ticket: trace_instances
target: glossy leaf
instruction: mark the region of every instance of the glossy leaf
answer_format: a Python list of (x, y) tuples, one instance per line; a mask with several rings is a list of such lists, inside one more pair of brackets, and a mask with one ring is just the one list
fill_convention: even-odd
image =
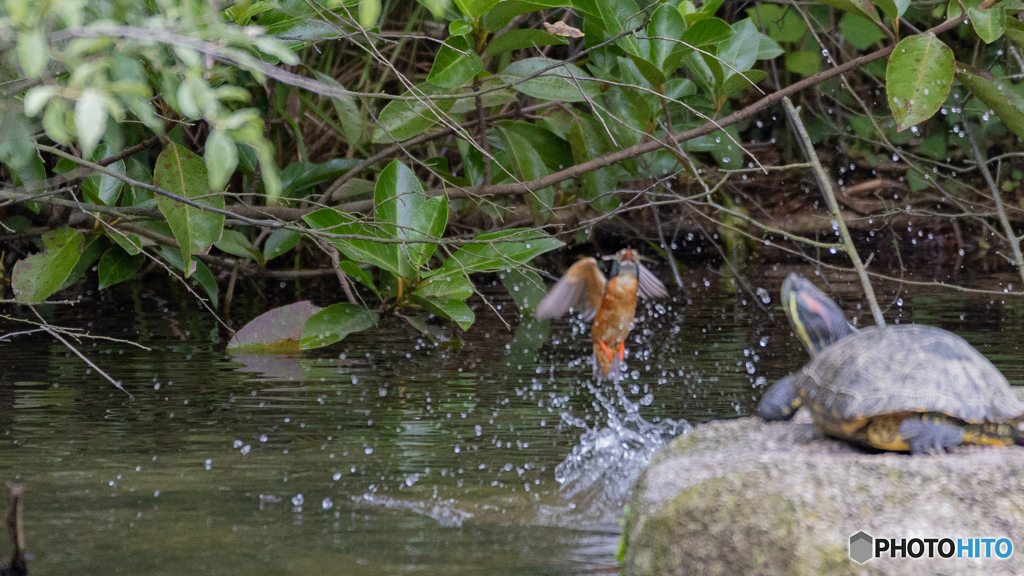
[(697, 48), (701, 48), (715, 45), (730, 38), (734, 33), (733, 29), (724, 20), (717, 18), (707, 18), (692, 25), (681, 38), (681, 42), (691, 47)]
[(737, 73), (749, 71), (756, 61), (761, 35), (750, 19), (745, 19), (732, 25), (733, 35), (719, 45), (717, 55), (720, 60), (730, 66), (722, 65), (723, 81)]
[[(421, 183), (413, 171), (397, 160), (393, 160), (381, 173), (374, 191), (374, 220), (380, 225), (383, 232), (391, 238), (412, 240), (431, 236), (422, 226), (434, 226), (432, 219), (438, 207), (435, 203), (427, 208), (427, 213), (417, 215), (427, 200)], [(407, 277), (413, 276), (416, 268), (423, 264), (433, 251), (433, 246), (405, 244), (389, 244), (386, 249), (396, 254), (400, 276)], [(445, 205), (444, 221), (447, 222), (447, 210)]]
[(72, 269), (71, 272), (61, 285), (58, 291), (63, 290), (72, 286), (78, 282), (95, 263), (99, 260), (102, 254), (111, 246), (106, 237), (98, 235), (86, 235), (80, 250), (81, 254), (78, 261)]
[(107, 236), (117, 244), (130, 255), (134, 256), (140, 253), (143, 245), (137, 235), (107, 229)]
[(301, 237), (300, 233), (291, 230), (279, 229), (270, 234), (264, 243), (263, 254), (264, 261), (268, 261), (286, 253), (295, 247), (298, 243)]
[(343, 260), (339, 262), (339, 267), (348, 277), (350, 281), (354, 281), (364, 286), (372, 291), (376, 296), (381, 297), (380, 293), (375, 284), (368, 270), (360, 266), (355, 262), (347, 260)]
[(261, 263), (263, 262), (263, 255), (253, 247), (251, 242), (242, 234), (236, 230), (224, 229), (220, 240), (214, 243), (217, 248), (226, 253), (246, 259), (251, 259)]
[[(437, 112), (445, 113), (454, 105), (454, 99), (434, 100), (421, 99), (423, 100), (395, 100), (389, 103), (380, 113), (377, 124), (374, 129), (372, 139), (373, 143), (390, 143), (396, 141), (402, 141), (420, 134), (438, 122)], [(435, 95), (445, 92), (429, 83), (424, 83), (416, 87), (415, 93), (422, 95)], [(404, 96), (412, 96), (408, 91)]]
[[(595, 3), (599, 11), (605, 30), (614, 37), (622, 33), (631, 31), (645, 22), (645, 17), (636, 0), (600, 0)], [(638, 42), (633, 34), (624, 34), (615, 44), (632, 56), (641, 56)]]
[[(402, 266), (399, 261), (397, 243), (381, 243), (368, 240), (354, 239), (329, 239), (347, 258), (358, 262), (370, 264), (399, 276), (404, 276), (403, 271), (408, 271), (408, 264)], [(320, 228), (335, 234), (349, 234), (373, 237), (383, 237), (382, 231), (374, 226), (358, 221), (350, 215), (330, 208), (325, 208), (303, 216), (304, 220), (313, 228)]]
[(444, 275), (435, 275), (425, 281), (415, 290), (414, 294), (423, 298), (434, 298), (464, 300), (470, 297), (474, 292), (474, 287), (471, 281), (463, 274), (446, 274)]
[(798, 11), (787, 5), (769, 4), (762, 4), (754, 8), (747, 8), (746, 13), (755, 23), (760, 30), (764, 30), (769, 37), (777, 42), (797, 42), (803, 37), (807, 30), (806, 22), (800, 15)]
[(568, 39), (551, 34), (545, 31), (534, 29), (516, 29), (507, 32), (495, 38), (488, 43), (486, 53), (489, 58), (511, 51), (551, 45), (563, 45), (568, 44)]
[(659, 6), (653, 14), (647, 28), (646, 33), (649, 39), (639, 39), (640, 56), (657, 68), (663, 74), (671, 74), (680, 64), (685, 47), (681, 44), (671, 40), (683, 37), (686, 31), (686, 24), (684, 19), (674, 7), (667, 3)]
[(455, 322), (464, 330), (468, 330), (475, 320), (475, 315), (471, 309), (466, 305), (464, 301), (456, 299), (431, 299), (429, 300), (412, 295), (410, 299), (425, 309), (434, 314)]
[[(545, 176), (550, 173), (541, 156), (528, 140), (510, 129), (500, 129), (501, 137), (507, 153), (511, 159), (516, 178), (520, 181), (531, 181)], [(554, 190), (551, 186), (540, 190), (534, 190), (528, 197), (534, 210), (538, 212), (549, 211), (554, 208)]]
[(894, 21), (903, 15), (909, 6), (910, 4), (910, 0), (873, 0), (874, 4), (876, 4), (891, 21)]
[(427, 82), (441, 88), (456, 88), (472, 80), (473, 77), (483, 69), (483, 60), (473, 51), (467, 36), (450, 36), (438, 52), (427, 77)]
[(453, 254), (438, 271), (438, 274), (497, 271), (528, 262), (539, 255), (562, 246), (562, 242), (542, 232), (522, 228), (477, 235), (473, 240), (486, 242), (463, 245)]
[(231, 339), (227, 347), (227, 352), (237, 354), (275, 354), (294, 353), (301, 350), (300, 343), (304, 325), (308, 319), (323, 309), (314, 305), (308, 301), (302, 301), (265, 312), (242, 327)]
[(957, 62), (956, 69), (956, 79), (968, 89), (971, 93), (989, 108), (1020, 138), (1024, 138), (1024, 98), (1017, 93), (1008, 79), (996, 79), (981, 71)]
[[(204, 205), (220, 209), (224, 208), (224, 198), (221, 194), (208, 195), (208, 177), (205, 162), (199, 157), (182, 146), (172, 142), (164, 150), (157, 159), (153, 182), (161, 189)], [(205, 254), (213, 243), (220, 239), (223, 226), (224, 215), (216, 214), (175, 201), (159, 194), (156, 199), (158, 208), (164, 216), (180, 246), (186, 278), (190, 276), (194, 268), (192, 254)]]
[(322, 347), (338, 342), (349, 334), (370, 328), (378, 322), (380, 316), (375, 312), (350, 303), (338, 303), (321, 310), (309, 318), (303, 327), (300, 346), (304, 350)]
[(289, 165), (281, 172), (282, 190), (282, 195), (287, 197), (296, 198), (302, 197), (310, 188), (322, 183), (334, 181), (359, 162), (357, 159), (336, 158), (317, 164), (305, 162), (295, 162)]
[(949, 93), (954, 73), (954, 59), (952, 51), (931, 32), (908, 37), (899, 42), (890, 56), (886, 72), (886, 90), (889, 106), (897, 123), (897, 131), (902, 131), (929, 118), (937, 112)]
[(32, 255), (15, 263), (12, 273), (12, 287), (16, 300), (25, 303), (41, 302), (54, 293), (71, 273), (81, 255), (81, 248), (84, 237), (81, 233), (71, 228), (63, 228), (43, 234), (42, 239), (45, 248), (44, 252)]
[[(581, 102), (598, 95), (598, 83), (581, 79), (588, 76), (576, 66), (549, 58), (535, 57), (513, 62), (502, 70), (501, 75), (506, 82), (515, 83), (512, 88), (526, 95), (546, 100), (557, 100), (567, 102)], [(557, 67), (542, 72), (550, 66)]]
[(989, 44), (999, 39), (1003, 34), (1006, 28), (1007, 17), (1005, 11), (1002, 6), (997, 5), (989, 9), (968, 8), (968, 17), (973, 28), (980, 38), (987, 44)]
[(454, 0), (455, 4), (463, 14), (472, 18), (477, 18), (491, 9), (494, 5), (498, 3), (498, 0)]
[(130, 255), (119, 247), (112, 247), (103, 254), (99, 261), (98, 268), (99, 284), (97, 289), (102, 290), (134, 277), (145, 260), (145, 256), (141, 254)]

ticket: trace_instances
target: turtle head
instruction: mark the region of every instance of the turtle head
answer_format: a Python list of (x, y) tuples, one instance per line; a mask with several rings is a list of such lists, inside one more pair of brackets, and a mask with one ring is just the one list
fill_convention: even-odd
[(847, 322), (842, 311), (837, 304), (820, 290), (809, 280), (792, 272), (785, 279), (782, 290), (782, 300), (784, 309), (794, 331), (806, 347), (809, 353), (813, 355), (842, 338), (857, 330)]
[(629, 248), (624, 248), (612, 256), (603, 258), (613, 261), (611, 272), (611, 278), (620, 275), (624, 275), (637, 278), (639, 274), (638, 267), (641, 258), (638, 252)]

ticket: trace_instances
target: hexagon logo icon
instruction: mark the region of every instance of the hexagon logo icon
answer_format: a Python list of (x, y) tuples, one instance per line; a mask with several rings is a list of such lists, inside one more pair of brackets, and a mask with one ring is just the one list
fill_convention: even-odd
[(850, 536), (849, 542), (849, 555), (852, 560), (862, 565), (873, 558), (873, 537), (862, 530)]

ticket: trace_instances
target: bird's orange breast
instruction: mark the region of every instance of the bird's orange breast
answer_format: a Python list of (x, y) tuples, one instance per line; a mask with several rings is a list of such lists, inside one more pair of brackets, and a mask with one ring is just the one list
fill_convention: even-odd
[(625, 340), (629, 333), (631, 324), (635, 316), (637, 295), (637, 278), (621, 275), (611, 278), (608, 282), (601, 303), (594, 320), (592, 332), (592, 340), (596, 343), (601, 340), (610, 347), (616, 346)]

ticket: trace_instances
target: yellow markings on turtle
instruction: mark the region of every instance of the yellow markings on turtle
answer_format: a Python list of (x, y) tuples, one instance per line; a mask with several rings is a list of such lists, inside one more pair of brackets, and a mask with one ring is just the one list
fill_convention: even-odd
[(1014, 444), (1013, 434), (1009, 425), (1002, 423), (987, 423), (983, 424), (974, 424), (965, 426), (965, 433), (963, 444), (987, 445), (998, 446), (1008, 446)]
[(809, 349), (814, 349), (814, 344), (809, 334), (800, 319), (796, 300), (797, 294), (791, 292), (788, 304), (789, 309), (787, 311), (792, 325), (798, 336)]
[(900, 433), (899, 426), (907, 417), (906, 412), (879, 416), (872, 418), (866, 429), (868, 444), (874, 448), (891, 451), (909, 451), (909, 446)]

